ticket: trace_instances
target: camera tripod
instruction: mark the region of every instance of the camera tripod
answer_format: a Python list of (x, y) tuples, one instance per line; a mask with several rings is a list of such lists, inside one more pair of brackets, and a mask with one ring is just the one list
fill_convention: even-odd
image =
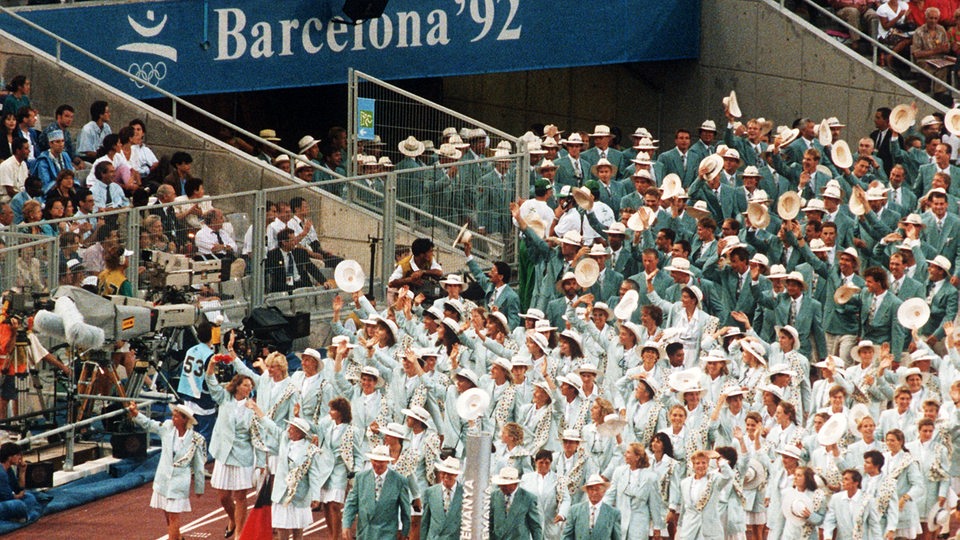
[[(99, 350), (88, 350), (81, 356), (82, 368), (77, 385), (77, 394), (89, 396), (95, 387), (96, 383), (105, 377), (110, 384), (107, 390), (115, 388), (119, 397), (127, 397), (123, 386), (120, 382), (109, 351)], [(74, 412), (73, 422), (80, 422), (85, 415), (90, 397), (83, 397), (78, 408)]]
[[(1, 381), (3, 377), (16, 376), (17, 402), (21, 404), (26, 403), (32, 386), (39, 404), (39, 410), (45, 409), (45, 403), (42, 386), (38, 373), (38, 363), (40, 359), (35, 358), (27, 331), (21, 328), (17, 330), (13, 349), (9, 360), (10, 364), (7, 371), (12, 374), (0, 376)], [(15, 415), (23, 412), (18, 410)]]

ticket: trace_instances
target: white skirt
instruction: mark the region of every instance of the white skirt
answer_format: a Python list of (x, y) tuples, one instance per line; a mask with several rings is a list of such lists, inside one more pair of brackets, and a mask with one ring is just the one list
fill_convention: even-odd
[(229, 465), (223, 464), (219, 461), (215, 461), (210, 483), (213, 488), (232, 491), (250, 489), (254, 486), (252, 482), (254, 468)]
[(896, 529), (894, 536), (898, 538), (914, 539), (921, 535), (922, 531), (919, 522), (914, 522), (916, 523), (912, 523), (910, 527), (901, 529)]
[(160, 509), (172, 513), (182, 513), (191, 511), (191, 507), (189, 497), (181, 498), (168, 498), (154, 491), (151, 498), (150, 507)]
[(304, 529), (310, 526), (313, 522), (312, 512), (310, 507), (299, 507), (288, 504), (283, 504), (273, 503), (271, 509), (272, 527), (282, 529)]
[(328, 503), (333, 502), (343, 504), (345, 501), (346, 493), (346, 489), (321, 489), (320, 500), (321, 503)]
[(761, 511), (759, 512), (746, 512), (746, 521), (745, 519), (747, 525), (766, 525), (766, 511)]

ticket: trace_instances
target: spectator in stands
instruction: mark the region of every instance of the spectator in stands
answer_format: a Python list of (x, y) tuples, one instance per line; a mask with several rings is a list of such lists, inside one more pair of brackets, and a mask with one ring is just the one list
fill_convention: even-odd
[(119, 237), (117, 230), (114, 226), (107, 224), (101, 224), (95, 231), (93, 235), (95, 243), (86, 249), (83, 254), (86, 271), (94, 275), (98, 274), (105, 268), (104, 259), (104, 253), (110, 248), (118, 243)]
[(8, 230), (14, 222), (14, 215), (9, 203), (0, 203), (0, 231)]
[(204, 226), (196, 233), (195, 242), (198, 253), (202, 255), (212, 254), (222, 258), (236, 255), (239, 250), (229, 231), (224, 228), (224, 217), (222, 211), (214, 208), (206, 212), (203, 216)]
[(347, 150), (347, 133), (345, 128), (337, 126), (329, 127), (326, 137), (323, 138), (329, 146), (340, 150), (341, 152), (342, 163), (346, 163), (350, 157)]
[(197, 229), (201, 227), (200, 218), (214, 207), (209, 200), (204, 201), (200, 201), (205, 195), (203, 180), (198, 178), (191, 178), (186, 182), (185, 189), (185, 194), (176, 197), (174, 201), (180, 203), (188, 203), (194, 200), (193, 204), (181, 204), (175, 207), (177, 212), (177, 218), (183, 222), (190, 229)]
[(170, 164), (173, 169), (168, 176), (164, 179), (164, 183), (171, 185), (174, 189), (177, 196), (187, 195), (186, 190), (187, 181), (192, 178), (191, 174), (192, 156), (185, 152), (179, 151), (174, 153), (170, 160)]
[(279, 169), (285, 173), (290, 173), (290, 158), (287, 154), (282, 154), (273, 159), (272, 164)]
[[(178, 219), (175, 206), (166, 206), (149, 210), (151, 214), (159, 217), (161, 221), (163, 233), (178, 245), (183, 245), (183, 230)], [(161, 184), (156, 193), (158, 204), (165, 204), (174, 202), (176, 196), (173, 187), (166, 184)]]
[(18, 111), (23, 107), (30, 108), (31, 104), (29, 96), (31, 85), (31, 81), (24, 75), (16, 75), (6, 87), (8, 93), (3, 102), (2, 109), (5, 111)]
[(140, 184), (140, 173), (134, 169), (130, 160), (133, 156), (133, 149), (132, 151), (134, 131), (132, 127), (128, 126), (124, 126), (117, 134), (119, 139), (118, 143), (115, 147), (117, 152), (111, 156), (117, 169), (119, 181), (123, 184), (127, 184), (132, 178), (138, 187)]
[(16, 115), (17, 125), (16, 135), (27, 140), (30, 144), (30, 153), (27, 161), (31, 162), (36, 158), (39, 153), (38, 148), (38, 140), (39, 132), (33, 128), (37, 120), (36, 111), (27, 107), (24, 107), (17, 111)]
[(287, 223), (291, 220), (293, 214), (288, 203), (284, 201), (277, 202), (276, 216), (274, 220), (267, 225), (267, 250), (272, 249), (278, 246), (277, 236), (280, 231), (287, 227)]
[(30, 142), (22, 138), (18, 137), (13, 140), (12, 146), (13, 154), (0, 164), (0, 184), (6, 192), (0, 194), (0, 198), (4, 202), (8, 201), (23, 189), (28, 173), (28, 169), (27, 160), (29, 156), (30, 148)]
[(319, 165), (323, 163), (318, 160), (320, 152), (319, 145), (320, 141), (309, 135), (304, 135), (298, 142), (298, 146), (299, 154), (305, 156), (313, 163)]
[[(264, 245), (267, 246), (267, 238), (270, 234), (265, 230), (276, 220), (277, 210), (277, 205), (272, 201), (265, 201), (265, 228)], [(248, 262), (248, 268), (250, 267), (249, 263), (249, 259), (252, 254), (253, 246), (253, 231), (254, 227), (252, 223), (247, 229), (244, 235), (244, 242), (241, 254)]]
[[(44, 221), (60, 219), (64, 217), (65, 207), (65, 202), (60, 199), (55, 199), (51, 201), (47, 201), (43, 208), (42, 215), (42, 220)], [(54, 224), (48, 223), (41, 224), (41, 233), (47, 236), (59, 236), (61, 232), (67, 232), (67, 224), (63, 222)]]
[[(914, 33), (910, 52), (923, 70), (942, 80), (945, 78), (952, 63), (944, 58), (951, 51), (951, 45), (945, 29), (939, 24), (940, 16), (940, 10), (936, 8), (926, 8), (925, 13), (925, 24), (917, 29)], [(952, 104), (952, 99), (941, 82), (932, 81), (932, 91), (935, 99), (945, 104)], [(924, 87), (928, 85), (921, 81), (920, 86)]]
[(177, 253), (177, 246), (164, 232), (164, 227), (160, 216), (152, 214), (144, 218), (141, 225), (140, 246), (141, 250), (147, 250), (160, 251), (168, 253)]
[(145, 143), (146, 130), (145, 123), (140, 119), (132, 119), (128, 125), (133, 131), (131, 139), (131, 151), (128, 160), (132, 168), (139, 173), (143, 180), (154, 170), (158, 167), (159, 161), (154, 153)]
[[(880, 2), (877, 0), (830, 0), (831, 7), (836, 11), (837, 15), (855, 29), (867, 32), (869, 21), (878, 19), (877, 13), (875, 9)], [(857, 49), (859, 44), (860, 36), (851, 30), (848, 43), (851, 48)]]
[(41, 183), (37, 177), (29, 176), (25, 182), (24, 190), (18, 193), (10, 202), (15, 218), (15, 223), (20, 223), (24, 221), (23, 208), (25, 203), (30, 200), (37, 200), (42, 204), (42, 194)]
[[(343, 165), (343, 153), (340, 149), (327, 145), (323, 150), (323, 159), (322, 166), (341, 175), (347, 175)], [(324, 170), (317, 168), (314, 173), (314, 181), (333, 180), (335, 176)], [(323, 189), (342, 197), (342, 184), (324, 186)]]
[(102, 161), (94, 167), (94, 180), (90, 188), (95, 200), (95, 209), (98, 211), (110, 210), (130, 206), (130, 201), (127, 199), (121, 186), (116, 183), (116, 170), (112, 162), (106, 161)]
[(79, 223), (79, 233), (85, 244), (94, 239), (92, 233), (97, 228), (100, 223), (99, 219), (94, 215), (95, 211), (95, 200), (93, 195), (89, 188), (81, 187), (76, 190), (76, 211), (74, 215), (75, 221)]
[(78, 138), (77, 151), (80, 157), (88, 161), (93, 162), (97, 157), (97, 150), (102, 144), (105, 137), (113, 132), (109, 124), (111, 112), (107, 102), (98, 100), (91, 104), (90, 109), (91, 120), (86, 124), (83, 127)]
[(2, 115), (2, 121), (0, 121), (0, 150), (0, 159), (8, 159), (13, 153), (13, 143), (17, 136), (16, 134), (17, 128), (16, 116), (14, 112), (4, 111)]
[(104, 251), (104, 257), (105, 269), (98, 274), (98, 291), (101, 296), (117, 295), (131, 297), (133, 296), (132, 286), (126, 277), (126, 270), (129, 266), (129, 257), (133, 252), (125, 249), (120, 244), (114, 244)]
[(438, 280), (443, 277), (443, 269), (435, 259), (434, 254), (434, 244), (429, 238), (418, 238), (413, 241), (411, 248), (412, 253), (401, 259), (389, 279), (389, 288), (399, 288), (407, 284), (412, 289), (417, 289), (424, 285), (424, 279), (431, 278)]
[(26, 465), (23, 460), (21, 447), (13, 442), (6, 442), (0, 448), (0, 501), (0, 520), (25, 522), (34, 522), (41, 516), (41, 508), (34, 495), (24, 489), (23, 485), (26, 475)]
[(73, 107), (67, 104), (63, 104), (56, 109), (55, 116), (55, 121), (47, 125), (40, 134), (38, 138), (39, 147), (41, 151), (49, 150), (49, 134), (53, 131), (58, 130), (62, 132), (64, 137), (64, 151), (72, 158), (74, 167), (80, 169), (85, 168), (85, 163), (76, 153), (75, 144), (69, 129), (72, 125), (75, 112)]
[(59, 172), (53, 182), (53, 186), (48, 189), (44, 195), (44, 200), (47, 202), (58, 199), (71, 202), (75, 208), (78, 207), (79, 199), (78, 201), (76, 187), (74, 181), (74, 171), (69, 169), (64, 169)]
[[(888, 0), (877, 8), (877, 14), (880, 24), (877, 37), (878, 41), (892, 48), (894, 52), (899, 53), (911, 44), (908, 33), (912, 24), (908, 18), (909, 10), (907, 3), (897, 0)], [(891, 55), (882, 54), (880, 64), (889, 67), (893, 67)]]
[(71, 156), (65, 152), (65, 137), (63, 131), (55, 130), (45, 133), (49, 142), (49, 148), (41, 153), (32, 165), (31, 172), (42, 180), (44, 192), (53, 189), (61, 171), (71, 171), (71, 180), (73, 167)]
[(292, 229), (286, 228), (277, 233), (278, 247), (270, 250), (266, 255), (265, 274), (266, 292), (277, 292), (290, 291), (299, 287), (307, 287), (324, 282), (323, 275), (315, 265), (311, 262), (309, 253), (298, 244), (298, 237)]

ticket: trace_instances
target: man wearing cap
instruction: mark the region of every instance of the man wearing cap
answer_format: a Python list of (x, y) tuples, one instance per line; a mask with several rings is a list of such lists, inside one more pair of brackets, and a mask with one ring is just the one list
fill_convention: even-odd
[(933, 260), (927, 260), (929, 280), (926, 285), (925, 298), (927, 303), (930, 307), (930, 315), (928, 321), (920, 330), (920, 335), (927, 336), (927, 344), (932, 347), (945, 337), (943, 322), (955, 320), (958, 310), (958, 291), (950, 282), (948, 278), (952, 264), (947, 258), (938, 254)]
[(871, 267), (864, 271), (865, 286), (859, 294), (860, 298), (860, 319), (862, 339), (867, 339), (876, 344), (889, 343), (891, 353), (894, 359), (899, 359), (904, 347), (906, 337), (906, 330), (898, 323), (897, 312), (902, 301), (888, 291), (889, 283), (886, 272), (882, 267)]
[(64, 150), (65, 141), (63, 131), (56, 130), (49, 133), (49, 149), (41, 153), (37, 158), (30, 166), (31, 174), (40, 177), (43, 182), (43, 190), (45, 193), (53, 187), (59, 173), (63, 170), (75, 170), (70, 157)]
[[(598, 474), (593, 474), (583, 488), (587, 495), (587, 500), (572, 506), (563, 531), (563, 540), (593, 539), (600, 540), (622, 540), (621, 529), (621, 511), (605, 501), (604, 497), (609, 486), (608, 482)], [(659, 534), (654, 536), (659, 539)], [(611, 496), (606, 500), (612, 500)]]
[(588, 150), (583, 152), (581, 157), (590, 167), (590, 178), (599, 179), (598, 171), (593, 170), (593, 166), (598, 164), (602, 158), (606, 160), (612, 165), (612, 175), (622, 174), (626, 167), (625, 161), (622, 154), (619, 150), (610, 147), (610, 143), (613, 137), (609, 126), (603, 125), (595, 125), (594, 132), (589, 135), (593, 144)]
[(435, 469), (438, 481), (424, 491), (423, 500), (423, 511), (420, 534), (421, 540), (456, 540), (460, 539), (462, 502), (463, 496), (463, 487), (457, 480), (461, 472), (460, 468), (461, 464), (459, 460), (453, 457), (449, 457), (435, 465)]
[(541, 512), (535, 496), (523, 488), (519, 487), (520, 481), (519, 471), (512, 467), (504, 467), (499, 473), (492, 478), (491, 483), (499, 488), (492, 491), (490, 496), (489, 517), (489, 532), (491, 540), (541, 540), (543, 536), (541, 521)]
[(680, 128), (675, 133), (675, 148), (661, 153), (657, 160), (663, 168), (664, 175), (672, 173), (677, 174), (681, 179), (682, 186), (692, 192), (691, 184), (696, 180), (699, 163), (698, 156), (689, 152), (692, 143), (690, 131)]
[[(356, 540), (381, 540), (385, 538), (407, 540), (410, 529), (411, 501), (406, 478), (388, 466), (392, 460), (389, 449), (385, 446), (377, 446), (366, 455), (370, 461), (371, 469), (360, 472), (355, 476), (353, 488), (348, 493), (343, 512), (343, 535), (345, 540), (352, 538), (351, 528), (356, 521)], [(398, 533), (398, 514), (401, 528)], [(279, 480), (275, 485), (283, 484)]]
[(581, 152), (584, 146), (584, 142), (578, 133), (572, 133), (569, 137), (561, 140), (561, 144), (566, 150), (568, 155), (558, 158), (555, 162), (557, 166), (557, 171), (555, 183), (561, 186), (565, 186), (576, 187), (582, 185), (585, 179), (585, 175), (589, 174), (589, 169), (591, 164), (581, 157)]

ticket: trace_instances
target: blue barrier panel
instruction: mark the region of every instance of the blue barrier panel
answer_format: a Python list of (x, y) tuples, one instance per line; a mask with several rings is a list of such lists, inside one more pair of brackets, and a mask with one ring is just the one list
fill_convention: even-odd
[[(354, 26), (338, 22), (342, 0), (271, 1), (261, 0), (174, 0), (168, 1), (54, 7), (20, 12), (24, 17), (172, 93), (183, 95), (345, 83), (349, 66), (387, 80), (648, 61), (697, 58), (699, 50), (700, 0), (606, 0), (588, 3), (581, 0), (390, 0), (383, 17)], [(152, 97), (156, 94), (64, 47), (64, 60), (137, 97)], [(52, 42), (9, 17), (0, 17), (1, 28), (52, 53)]]

